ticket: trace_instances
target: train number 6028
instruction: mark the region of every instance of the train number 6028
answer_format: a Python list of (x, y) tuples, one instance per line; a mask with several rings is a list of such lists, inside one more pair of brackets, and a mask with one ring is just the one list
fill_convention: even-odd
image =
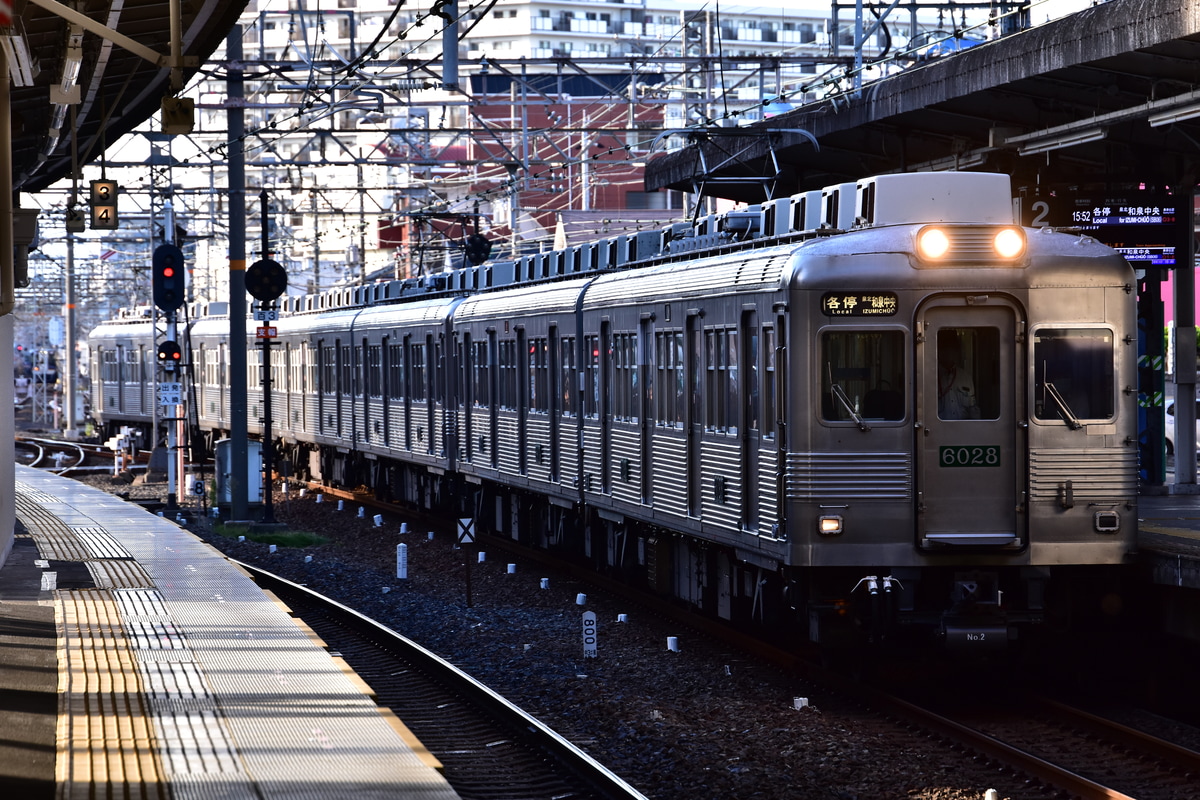
[(939, 460), (942, 467), (997, 467), (1001, 464), (1000, 447), (993, 445), (960, 445), (958, 446), (943, 446), (939, 448)]

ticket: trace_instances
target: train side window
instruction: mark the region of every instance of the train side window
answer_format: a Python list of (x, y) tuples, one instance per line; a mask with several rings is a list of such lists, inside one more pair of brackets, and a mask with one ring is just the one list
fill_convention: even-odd
[(382, 354), (381, 345), (368, 345), (367, 354), (367, 370), (368, 396), (379, 399), (382, 395), (381, 375), (382, 361)]
[(577, 391), (576, 353), (574, 337), (562, 337), (560, 341), (560, 349), (561, 371), (560, 375), (562, 404), (561, 409), (561, 415), (565, 417), (576, 417), (575, 398)]
[(429, 389), (431, 398), (437, 403), (445, 406), (447, 395), (446, 374), (445, 370), (446, 362), (443, 337), (427, 337), (427, 352), (432, 353), (432, 361), (429, 366)]
[(710, 430), (736, 435), (738, 428), (738, 335), (735, 329), (712, 329), (705, 331), (706, 345), (706, 427)]
[(639, 419), (638, 406), (639, 396), (637, 353), (637, 333), (618, 333), (612, 335), (611, 346), (611, 360), (613, 373), (612, 412), (613, 419), (635, 423)]
[(776, 382), (776, 346), (775, 331), (773, 327), (764, 327), (762, 333), (763, 384), (761, 392), (763, 406), (762, 425), (762, 435), (766, 438), (774, 438), (776, 418), (775, 398), (777, 389)]
[(472, 354), (472, 401), (475, 408), (486, 408), (491, 404), (488, 350), (488, 342), (484, 340), (471, 342)]
[(409, 390), (410, 394), (410, 399), (415, 402), (423, 402), (426, 398), (426, 357), (427, 351), (425, 343), (415, 343), (410, 346), (409, 352), (410, 370)]
[(340, 350), (341, 354), (339, 366), (340, 375), (339, 390), (341, 394), (348, 394), (352, 393), (352, 383), (353, 367), (354, 363), (352, 349), (350, 345), (341, 345)]
[(500, 340), (498, 349), (499, 407), (508, 410), (518, 410), (518, 400), (517, 389), (518, 385), (517, 374), (517, 342), (513, 339)]
[(901, 330), (828, 330), (821, 336), (821, 418), (831, 422), (851, 422), (856, 413), (862, 419), (896, 421), (904, 419), (906, 412), (904, 390), (906, 385), (904, 335)]
[(549, 396), (548, 381), (549, 377), (548, 350), (548, 343), (546, 338), (533, 338), (528, 341), (528, 369), (529, 409), (532, 413), (545, 414), (549, 412)]
[(1110, 420), (1115, 414), (1115, 366), (1114, 337), (1111, 330), (1100, 328), (1041, 328), (1033, 334), (1034, 384), (1034, 415), (1037, 420), (1074, 422), (1080, 420)]
[(403, 344), (398, 342), (389, 344), (388, 381), (388, 397), (393, 400), (402, 400), (405, 396)]
[(595, 335), (584, 336), (584, 384), (582, 397), (584, 415), (589, 418), (597, 418), (599, 414), (600, 402), (600, 346), (599, 337)]
[(664, 427), (683, 428), (685, 399), (683, 331), (660, 331), (655, 334), (657, 380), (658, 392), (656, 396), (656, 423)]

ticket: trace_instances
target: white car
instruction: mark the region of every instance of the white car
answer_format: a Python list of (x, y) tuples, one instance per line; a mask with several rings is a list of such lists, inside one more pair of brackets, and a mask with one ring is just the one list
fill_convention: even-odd
[[(1167, 456), (1174, 455), (1175, 428), (1175, 405), (1173, 401), (1167, 407), (1165, 417), (1164, 431), (1165, 437)], [(1197, 431), (1196, 438), (1197, 448), (1200, 451), (1200, 399), (1197, 399), (1197, 406), (1196, 425)]]

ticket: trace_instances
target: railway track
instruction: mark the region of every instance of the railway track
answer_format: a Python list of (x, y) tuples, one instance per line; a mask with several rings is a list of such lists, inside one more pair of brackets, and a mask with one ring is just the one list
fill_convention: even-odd
[(81, 469), (100, 454), (96, 446), (56, 439), (17, 435), (16, 440), (16, 457), (23, 464), (41, 469), (49, 469), (58, 474), (68, 475), (71, 471)]
[(263, 588), (271, 591), (320, 636), (331, 649), (347, 661), (376, 694), (377, 702), (395, 712), (443, 765), (445, 777), (464, 800), (530, 800), (538, 798), (569, 798), (573, 800), (647, 800), (643, 795), (553, 731), (444, 660), (385, 627), (348, 608), (248, 564), (241, 564)]
[(1029, 796), (1070, 797), (1085, 800), (1188, 800), (1195, 797), (1196, 780), (1200, 775), (1200, 753), (1147, 730), (1136, 728), (1050, 698), (1001, 691), (993, 693), (977, 689), (977, 698), (930, 697), (914, 703), (887, 692), (859, 688), (871, 708), (918, 727), (1031, 779), (1031, 784), (1040, 784), (1044, 793)]
[[(775, 665), (822, 682), (848, 698), (975, 753), (997, 765), (1027, 776), (1038, 797), (1074, 797), (1086, 800), (1192, 800), (1200, 773), (1200, 753), (1157, 736), (1048, 698), (1022, 697), (1018, 702), (1006, 694), (1004, 702), (945, 702), (950, 690), (930, 702), (905, 700), (896, 692), (880, 689), (818, 665), (820, 653), (778, 647), (757, 637), (643, 593), (554, 556), (499, 537), (488, 537), (486, 546), (520, 556), (600, 590), (634, 602), (647, 611)], [(418, 524), (437, 527), (446, 523), (354, 494), (316, 486), (311, 488), (417, 520)], [(961, 697), (980, 692), (968, 686)]]

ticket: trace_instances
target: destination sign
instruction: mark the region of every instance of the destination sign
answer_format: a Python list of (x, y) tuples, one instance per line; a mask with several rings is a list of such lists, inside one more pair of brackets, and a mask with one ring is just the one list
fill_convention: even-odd
[(891, 292), (828, 292), (823, 295), (821, 305), (823, 313), (827, 316), (894, 316), (898, 311), (898, 296)]
[(1108, 195), (1089, 196), (1068, 192), (1021, 198), (1022, 223), (1034, 227), (1048, 226), (1073, 229), (1091, 236), (1116, 250), (1137, 267), (1155, 266), (1172, 267), (1176, 266), (1177, 212), (1178, 197), (1139, 189)]

